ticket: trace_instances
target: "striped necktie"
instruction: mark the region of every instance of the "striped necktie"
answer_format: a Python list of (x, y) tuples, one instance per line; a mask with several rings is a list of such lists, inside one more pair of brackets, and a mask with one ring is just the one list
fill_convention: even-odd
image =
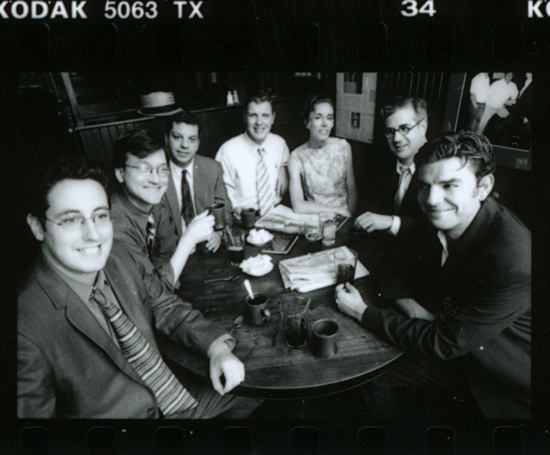
[(181, 384), (167, 366), (160, 356), (148, 342), (137, 328), (123, 312), (107, 299), (101, 290), (95, 287), (90, 298), (97, 304), (110, 322), (123, 353), (129, 362), (145, 383), (155, 394), (159, 408), (164, 416), (188, 410), (197, 406), (196, 400)]
[(410, 184), (412, 177), (411, 171), (409, 167), (400, 166), (400, 172), (401, 170), (398, 187), (394, 200), (394, 206), (396, 214), (399, 214), (402, 203), (406, 192)]
[(148, 256), (151, 257), (153, 252), (153, 248), (156, 236), (156, 226), (155, 219), (152, 212), (147, 219), (146, 230), (147, 252)]
[(273, 192), (270, 187), (269, 179), (264, 156), (265, 152), (262, 148), (258, 148), (258, 157), (256, 169), (258, 203), (261, 216), (265, 215), (273, 206)]

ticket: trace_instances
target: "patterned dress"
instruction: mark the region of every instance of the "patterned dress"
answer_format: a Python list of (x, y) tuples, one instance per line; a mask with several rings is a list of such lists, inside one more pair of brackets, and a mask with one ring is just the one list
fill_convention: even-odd
[(301, 182), (305, 200), (328, 206), (347, 207), (347, 187), (346, 172), (347, 160), (351, 158), (351, 148), (347, 140), (330, 137), (323, 148), (310, 148), (307, 142), (294, 150), (290, 156), (290, 160), (299, 162)]

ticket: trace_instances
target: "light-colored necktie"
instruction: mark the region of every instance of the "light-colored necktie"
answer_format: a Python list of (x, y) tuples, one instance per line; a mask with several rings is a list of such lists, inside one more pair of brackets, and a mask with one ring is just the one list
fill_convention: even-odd
[(264, 156), (265, 151), (259, 147), (258, 151), (258, 157), (256, 169), (257, 185), (258, 203), (261, 216), (265, 215), (273, 206), (273, 192), (270, 187), (269, 179)]
[(150, 258), (153, 252), (153, 248), (156, 236), (156, 227), (155, 218), (151, 212), (147, 220), (146, 228), (147, 248), (147, 253)]
[(149, 343), (138, 329), (123, 312), (107, 299), (102, 291), (96, 287), (93, 291), (90, 299), (96, 303), (108, 319), (114, 331), (122, 352), (132, 366), (155, 395), (160, 409), (164, 416), (188, 410), (197, 406), (197, 401), (182, 385), (169, 369), (163, 360)]
[(412, 174), (410, 168), (402, 166), (399, 167), (401, 172), (397, 191), (395, 195), (394, 202), (394, 207), (397, 214), (400, 212), (401, 205), (403, 201), (404, 197), (412, 178)]

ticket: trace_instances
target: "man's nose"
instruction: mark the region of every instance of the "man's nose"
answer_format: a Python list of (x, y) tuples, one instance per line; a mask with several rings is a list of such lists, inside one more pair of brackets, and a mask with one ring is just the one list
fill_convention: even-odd
[(436, 186), (431, 186), (427, 191), (426, 203), (431, 206), (436, 206), (442, 199), (442, 190)]
[(187, 149), (189, 147), (189, 143), (187, 139), (182, 139), (180, 142), (180, 146), (185, 149)]
[(151, 182), (157, 183), (159, 180), (159, 170), (157, 169), (152, 169), (148, 176), (148, 181)]
[(97, 227), (93, 220), (94, 219), (89, 218), (84, 220), (83, 227), (84, 235), (87, 240), (95, 240), (99, 239), (99, 235), (97, 231)]

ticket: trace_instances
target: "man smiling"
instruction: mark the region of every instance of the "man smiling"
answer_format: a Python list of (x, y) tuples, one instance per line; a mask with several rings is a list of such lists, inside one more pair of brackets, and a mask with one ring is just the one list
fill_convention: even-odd
[(365, 204), (367, 211), (356, 218), (356, 225), (370, 233), (376, 231), (384, 231), (395, 235), (409, 233), (426, 222), (416, 199), (416, 190), (417, 176), (415, 159), (420, 149), (426, 142), (426, 134), (428, 123), (428, 118), (426, 102), (419, 98), (398, 97), (382, 108), (382, 114), (385, 124), (385, 135), (389, 148), (396, 158), (395, 165), (387, 169), (382, 169), (377, 173), (375, 182)]
[(394, 301), (397, 310), (379, 309), (365, 303), (356, 289), (349, 284), (336, 287), (336, 302), (341, 311), (358, 320), (369, 330), (406, 351), (397, 364), (370, 385), (364, 396), (369, 408), (382, 417), (398, 417), (400, 404), (393, 399), (395, 387), (427, 385), (439, 388), (468, 387), (483, 414), (489, 419), (526, 419), (530, 417), (531, 330), (531, 234), (517, 217), (490, 197), (493, 188), (495, 164), (490, 144), (484, 136), (469, 130), (448, 135), (428, 146), (419, 161), (419, 202), (429, 221), (438, 231), (431, 243), (423, 244), (416, 261), (416, 273), (410, 273), (407, 289), (394, 281), (382, 292), (385, 298)]
[(237, 218), (243, 208), (254, 208), (264, 214), (280, 202), (288, 187), (288, 176), (287, 167), (289, 155), (288, 147), (283, 138), (270, 132), (275, 120), (272, 96), (267, 91), (262, 91), (249, 98), (245, 104), (244, 119), (247, 131), (223, 143), (216, 156), (216, 160), (221, 163), (224, 173), (224, 181)]
[(176, 285), (189, 256), (197, 243), (208, 239), (213, 233), (214, 217), (204, 212), (192, 220), (184, 234), (178, 239), (170, 229), (168, 223), (164, 222), (168, 215), (159, 204), (166, 191), (170, 176), (170, 170), (168, 166), (162, 142), (148, 130), (128, 132), (115, 143), (113, 159), (116, 177), (119, 186), (111, 198), (112, 210), (114, 218), (114, 237), (133, 250), (145, 267), (152, 267), (170, 289)]
[[(231, 409), (235, 417), (247, 416), (257, 403), (226, 394), (244, 379), (244, 365), (230, 352), (236, 341), (222, 330), (215, 327), (187, 303), (183, 302), (146, 269), (132, 251), (113, 241), (113, 228), (106, 189), (107, 180), (103, 172), (79, 159), (63, 159), (45, 165), (33, 176), (30, 194), (31, 208), (26, 220), (34, 236), (40, 243), (41, 252), (30, 273), (21, 283), (18, 297), (17, 412), (19, 418), (157, 418), (169, 416), (183, 418), (211, 418)], [(162, 359), (155, 338), (154, 328), (178, 343), (208, 356), (213, 390), (184, 375), (176, 377)]]

